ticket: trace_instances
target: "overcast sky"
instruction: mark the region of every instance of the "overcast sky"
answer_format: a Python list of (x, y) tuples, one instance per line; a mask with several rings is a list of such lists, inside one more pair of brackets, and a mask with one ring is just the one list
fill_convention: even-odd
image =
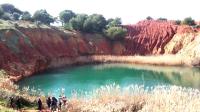
[(33, 14), (36, 10), (41, 9), (46, 9), (50, 14), (54, 16), (58, 16), (59, 12), (66, 9), (71, 10), (72, 10), (77, 13), (82, 13), (91, 14), (95, 13), (102, 14), (107, 18), (110, 18), (121, 17), (122, 19), (123, 24), (132, 24), (137, 22), (140, 20), (144, 19), (148, 16), (150, 16), (154, 18), (165, 17), (163, 18), (174, 19), (183, 19), (183, 18), (191, 16), (193, 18), (198, 21), (200, 20), (200, 0), (0, 0), (0, 4), (5, 3), (10, 3), (14, 5), (18, 8), (24, 11), (26, 10)]

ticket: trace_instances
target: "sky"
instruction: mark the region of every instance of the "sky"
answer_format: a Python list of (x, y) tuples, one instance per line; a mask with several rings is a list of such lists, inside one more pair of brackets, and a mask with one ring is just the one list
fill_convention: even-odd
[(157, 18), (161, 17), (166, 18), (172, 20), (183, 19), (186, 17), (191, 17), (196, 20), (200, 22), (200, 0), (0, 0), (0, 4), (6, 3), (10, 3), (14, 5), (16, 7), (23, 11), (28, 11), (32, 14), (37, 10), (42, 9), (46, 9), (48, 13), (55, 17), (59, 15), (59, 11), (60, 12), (64, 10), (72, 10), (76, 13), (82, 13), (91, 14), (95, 13), (104, 15), (105, 19), (119, 17), (122, 19), (122, 23), (125, 24), (134, 24), (141, 20), (147, 18), (145, 17), (150, 16), (156, 19)]

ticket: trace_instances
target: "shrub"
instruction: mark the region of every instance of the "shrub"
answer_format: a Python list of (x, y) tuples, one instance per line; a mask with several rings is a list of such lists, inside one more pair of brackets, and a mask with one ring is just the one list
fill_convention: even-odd
[(80, 14), (70, 20), (69, 22), (71, 26), (74, 30), (84, 31), (84, 26), (83, 28), (84, 23), (88, 16), (85, 14)]
[(185, 18), (182, 22), (182, 24), (186, 25), (193, 26), (195, 25), (195, 21), (190, 17)]
[(154, 19), (150, 16), (146, 17), (147, 20), (152, 20)]
[(72, 24), (66, 23), (64, 25), (64, 29), (67, 30), (72, 30), (73, 29), (71, 25)]
[(1, 17), (2, 19), (7, 20), (12, 20), (12, 15), (11, 15), (8, 13), (4, 13)]
[(21, 17), (21, 20), (30, 21), (32, 20), (31, 15), (28, 11), (27, 11), (23, 12), (23, 13)]
[(177, 20), (175, 21), (176, 25), (180, 25), (181, 24), (181, 20)]
[(76, 16), (76, 15), (73, 11), (69, 10), (65, 10), (61, 12), (60, 11), (59, 17), (62, 22), (62, 23), (66, 23), (70, 21), (70, 19)]
[(19, 20), (20, 14), (15, 12), (14, 11), (13, 15), (12, 15), (14, 20)]
[(109, 39), (114, 40), (120, 40), (124, 38), (127, 32), (128, 31), (124, 28), (120, 27), (112, 27), (108, 28), (105, 32), (105, 34)]
[(103, 31), (106, 27), (107, 22), (106, 22), (105, 18), (101, 15), (97, 14), (92, 14), (94, 15), (90, 15), (85, 21), (83, 26), (84, 30), (85, 31), (91, 33), (102, 33)]
[(110, 19), (107, 21), (108, 25), (107, 24), (108, 29), (110, 27), (116, 27), (120, 25), (121, 25), (122, 21), (121, 23), (121, 18), (116, 18), (114, 19)]
[(0, 19), (1, 17), (4, 13), (3, 9), (0, 7)]
[(5, 4), (1, 4), (0, 6), (3, 10), (5, 12), (9, 13), (13, 13), (15, 8), (14, 5), (6, 3)]
[(39, 10), (35, 12), (33, 16), (34, 21), (39, 21), (44, 24), (49, 25), (51, 25), (49, 24), (54, 22), (54, 21), (53, 17), (49, 14), (48, 14), (46, 10)]
[(20, 16), (23, 12), (22, 11), (16, 8), (15, 7), (15, 6), (11, 4), (5, 3), (6, 4), (1, 4), (0, 6), (3, 10), (5, 13), (13, 14), (14, 13), (18, 13)]

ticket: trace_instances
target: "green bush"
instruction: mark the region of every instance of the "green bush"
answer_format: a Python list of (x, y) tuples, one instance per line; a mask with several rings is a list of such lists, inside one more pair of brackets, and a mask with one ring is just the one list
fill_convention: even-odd
[(70, 20), (69, 22), (71, 26), (74, 30), (83, 31), (84, 31), (84, 25), (83, 27), (85, 20), (86, 20), (88, 16), (85, 14), (80, 14)]
[(69, 10), (65, 10), (61, 12), (60, 11), (59, 17), (63, 24), (64, 23), (68, 23), (69, 22), (71, 18), (75, 17), (76, 15), (73, 11)]
[(6, 3), (5, 4), (1, 4), (0, 6), (3, 10), (4, 12), (9, 13), (13, 13), (15, 8), (14, 5)]
[(190, 17), (185, 18), (182, 22), (182, 24), (186, 25), (193, 26), (195, 25), (195, 21)]
[(85, 32), (92, 33), (102, 33), (103, 31), (106, 27), (107, 22), (106, 22), (105, 18), (101, 15), (97, 14), (92, 14), (94, 15), (90, 15), (85, 21), (83, 27)]
[(64, 25), (64, 29), (67, 30), (73, 30), (73, 29), (70, 23), (65, 23)]
[[(22, 11), (16, 8), (15, 7), (15, 6), (11, 4), (5, 3), (6, 4), (1, 4), (0, 7), (0, 17), (5, 20), (18, 20), (22, 13)], [(9, 17), (8, 15), (9, 13)]]
[(1, 17), (2, 19), (7, 20), (12, 20), (12, 15), (8, 13), (4, 13)]
[(180, 25), (181, 24), (181, 20), (177, 20), (175, 21), (176, 25)]
[(121, 25), (122, 21), (121, 23), (121, 18), (117, 18), (113, 19), (108, 19), (107, 21), (107, 25), (108, 29), (110, 27), (116, 27), (120, 25)]
[(154, 19), (150, 16), (146, 17), (147, 20), (152, 20)]
[(23, 13), (21, 17), (21, 20), (30, 21), (32, 20), (31, 15), (28, 11), (27, 11), (23, 12)]
[(12, 14), (14, 20), (19, 20), (20, 14), (15, 12)]
[(33, 17), (34, 21), (39, 21), (44, 24), (49, 25), (51, 25), (49, 24), (54, 22), (54, 21), (53, 17), (48, 13), (47, 12), (46, 10), (38, 10), (34, 13)]
[(3, 9), (0, 7), (0, 19), (4, 13)]
[(120, 40), (124, 38), (127, 32), (128, 31), (124, 28), (120, 27), (111, 27), (109, 28), (105, 31), (105, 35), (111, 40)]

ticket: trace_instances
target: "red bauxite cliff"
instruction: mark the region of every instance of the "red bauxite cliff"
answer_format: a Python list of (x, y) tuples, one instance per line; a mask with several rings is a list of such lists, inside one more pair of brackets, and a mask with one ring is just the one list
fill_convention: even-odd
[[(173, 44), (173, 37), (179, 35), (182, 30), (184, 35), (187, 35), (188, 31), (185, 33), (183, 29), (188, 29), (188, 27), (181, 29), (180, 27), (170, 22), (164, 21), (142, 21), (135, 25), (128, 25), (124, 26), (128, 31), (127, 35), (123, 41), (116, 41), (112, 42), (104, 37), (98, 34), (87, 34), (75, 32), (59, 30), (59, 29), (52, 27), (47, 27), (43, 28), (37, 27), (23, 27), (18, 23), (17, 27), (5, 28), (0, 29), (0, 68), (5, 70), (12, 76), (19, 79), (24, 76), (32, 75), (33, 73), (44, 70), (48, 68), (53, 68), (66, 65), (71, 64), (77, 63), (77, 57), (81, 56), (100, 55), (145, 55), (160, 54), (164, 54), (166, 49), (168, 54), (172, 53), (176, 53), (183, 48), (186, 48), (183, 46), (179, 46), (179, 49), (173, 52), (174, 47), (176, 47), (180, 44)], [(195, 32), (194, 28), (189, 31)], [(170, 46), (166, 45), (171, 42)], [(190, 39), (192, 43), (194, 39)], [(179, 33), (176, 35), (177, 31)]]
[(151, 20), (153, 21), (142, 21), (135, 25), (124, 26), (128, 29), (128, 33), (125, 42), (126, 52), (131, 55), (134, 54), (144, 55), (159, 54), (164, 54), (165, 50), (164, 49), (165, 45), (169, 42), (176, 33), (177, 29), (178, 26), (173, 24), (173, 23), (165, 21), (157, 21)]

